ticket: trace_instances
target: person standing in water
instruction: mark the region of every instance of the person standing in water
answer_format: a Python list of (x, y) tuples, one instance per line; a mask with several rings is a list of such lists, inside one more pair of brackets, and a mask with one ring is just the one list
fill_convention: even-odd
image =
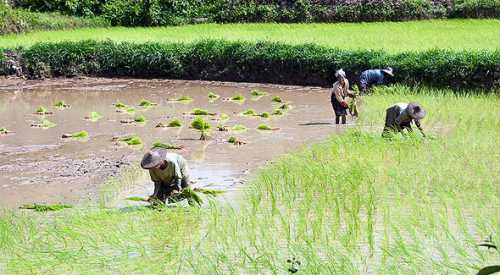
[(333, 109), (335, 113), (335, 123), (339, 125), (342, 120), (342, 124), (346, 124), (346, 118), (348, 106), (349, 106), (346, 100), (347, 97), (355, 97), (354, 93), (349, 90), (349, 83), (346, 77), (346, 75), (343, 69), (339, 69), (335, 74), (337, 81), (333, 84), (331, 96), (331, 102)]

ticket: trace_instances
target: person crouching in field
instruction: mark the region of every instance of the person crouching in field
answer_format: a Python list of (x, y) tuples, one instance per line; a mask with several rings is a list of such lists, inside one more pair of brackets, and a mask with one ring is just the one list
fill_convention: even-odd
[(390, 137), (394, 133), (400, 133), (404, 134), (403, 130), (405, 129), (409, 132), (413, 131), (411, 124), (413, 121), (424, 137), (426, 137), (421, 126), (420, 120), (424, 118), (426, 114), (425, 110), (417, 103), (398, 103), (386, 109), (385, 126), (382, 135), (384, 137)]
[(141, 162), (141, 168), (149, 170), (150, 176), (155, 185), (153, 194), (149, 197), (148, 201), (153, 202), (157, 201), (166, 202), (167, 198), (185, 188), (190, 187), (190, 183), (189, 171), (186, 160), (182, 156), (175, 153), (171, 153), (164, 149), (153, 149), (145, 154)]
[(388, 67), (384, 69), (372, 69), (363, 71), (360, 77), (360, 85), (362, 94), (366, 94), (372, 86), (376, 85), (380, 85), (385, 83), (388, 77), (392, 77), (394, 76), (392, 67)]
[(356, 96), (349, 90), (349, 83), (347, 79), (344, 71), (341, 69), (335, 73), (337, 80), (333, 85), (331, 96), (331, 103), (336, 116), (335, 119), (336, 124), (339, 124), (342, 119), (342, 124), (346, 124), (346, 120), (347, 110), (349, 106), (346, 100), (346, 97), (352, 97)]

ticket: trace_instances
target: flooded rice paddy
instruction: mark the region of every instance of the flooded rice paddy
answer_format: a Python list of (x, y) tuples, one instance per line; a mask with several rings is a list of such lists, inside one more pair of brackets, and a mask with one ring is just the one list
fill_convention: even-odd
[[(168, 143), (184, 148), (176, 151), (188, 159), (195, 185), (227, 190), (236, 189), (251, 177), (252, 173), (270, 161), (305, 144), (320, 140), (337, 131), (342, 131), (343, 127), (331, 124), (333, 116), (329, 101), (329, 90), (320, 88), (254, 84), (188, 81), (112, 79), (85, 78), (81, 79), (60, 79), (37, 81), (0, 79), (0, 128), (7, 128), (10, 132), (0, 135), (0, 207), (14, 207), (25, 203), (46, 202), (81, 203), (98, 199), (99, 187), (107, 178), (115, 176), (132, 167), (137, 167), (143, 153), (156, 142)], [(211, 125), (208, 141), (200, 141), (200, 131), (191, 128), (191, 123), (199, 111), (207, 111), (211, 114), (202, 117)], [(152, 186), (144, 173), (137, 181), (132, 191), (133, 195), (146, 196), (151, 192)], [(144, 144), (130, 146), (118, 139), (132, 136), (140, 138)], [(166, 126), (176, 118), (182, 123), (182, 127), (155, 127), (160, 123)], [(46, 115), (36, 113), (40, 106), (44, 107)], [(184, 101), (174, 101), (183, 97), (193, 99)], [(235, 131), (243, 125), (247, 131)], [(283, 103), (275, 102), (275, 97), (280, 97)], [(229, 137), (235, 137), (232, 142), (228, 142)]]

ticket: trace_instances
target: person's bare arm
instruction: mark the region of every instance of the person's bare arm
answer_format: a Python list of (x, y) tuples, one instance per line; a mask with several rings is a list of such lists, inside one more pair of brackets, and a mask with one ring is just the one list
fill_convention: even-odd
[(415, 120), (415, 124), (419, 130), (423, 137), (427, 137), (426, 136), (424, 132), (422, 126), (421, 128), (421, 124), (419, 120)]

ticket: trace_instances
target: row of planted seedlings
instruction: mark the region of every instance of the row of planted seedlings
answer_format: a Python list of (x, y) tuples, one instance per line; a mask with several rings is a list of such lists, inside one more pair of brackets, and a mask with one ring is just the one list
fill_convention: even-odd
[[(269, 118), (272, 116), (280, 116), (290, 109), (290, 105), (278, 96), (274, 96), (271, 100), (275, 107), (272, 112), (266, 112), (258, 113), (253, 109), (249, 108), (241, 112), (240, 115), (248, 117), (254, 117)], [(208, 139), (208, 133), (212, 127), (202, 116), (215, 116), (216, 114), (200, 108), (195, 108), (188, 114), (196, 116), (191, 123), (190, 127), (201, 132), (200, 140), (204, 140)], [(35, 114), (41, 116), (40, 121), (31, 123), (31, 127), (46, 129), (57, 126), (46, 117), (55, 114), (42, 105), (35, 110)], [(225, 123), (231, 118), (226, 114), (222, 113), (217, 117), (217, 130), (220, 131), (239, 133), (247, 131), (247, 127), (241, 124), (237, 124), (229, 128)], [(112, 141), (121, 142), (130, 146), (144, 144), (140, 137), (133, 135), (122, 137), (113, 137)], [(176, 118), (167, 123), (160, 122), (155, 126), (158, 128), (179, 128), (183, 126), (183, 122), (180, 119)], [(113, 104), (118, 112), (132, 114), (136, 113), (136, 108), (127, 105), (119, 101)], [(73, 133), (64, 133), (61, 138), (74, 138), (83, 139), (88, 138), (89, 134), (86, 130)], [(125, 124), (141, 123), (145, 123), (147, 118), (143, 115), (138, 115), (131, 119), (123, 119), (119, 122)], [(188, 104), (192, 102), (193, 98), (185, 95), (175, 99), (168, 99), (169, 102)], [(246, 99), (242, 94), (238, 94), (231, 97), (221, 99), (223, 100), (243, 104)], [(251, 91), (251, 98), (256, 101), (268, 95), (268, 93), (257, 89)], [(83, 119), (93, 122), (99, 121), (103, 116), (97, 112), (93, 111)], [(137, 106), (147, 108), (155, 107), (157, 104), (143, 98)], [(54, 104), (55, 109), (63, 110), (72, 107), (63, 101), (59, 101)], [(263, 123), (258, 125), (257, 129), (263, 131), (279, 130), (279, 128), (274, 128)], [(239, 145), (247, 143), (231, 135), (227, 141), (232, 144)], [(208, 94), (209, 103), (213, 103), (221, 97), (211, 90)], [(7, 135), (15, 132), (4, 128), (0, 128), (0, 135)], [(168, 149), (176, 149), (180, 146), (168, 145)]]

